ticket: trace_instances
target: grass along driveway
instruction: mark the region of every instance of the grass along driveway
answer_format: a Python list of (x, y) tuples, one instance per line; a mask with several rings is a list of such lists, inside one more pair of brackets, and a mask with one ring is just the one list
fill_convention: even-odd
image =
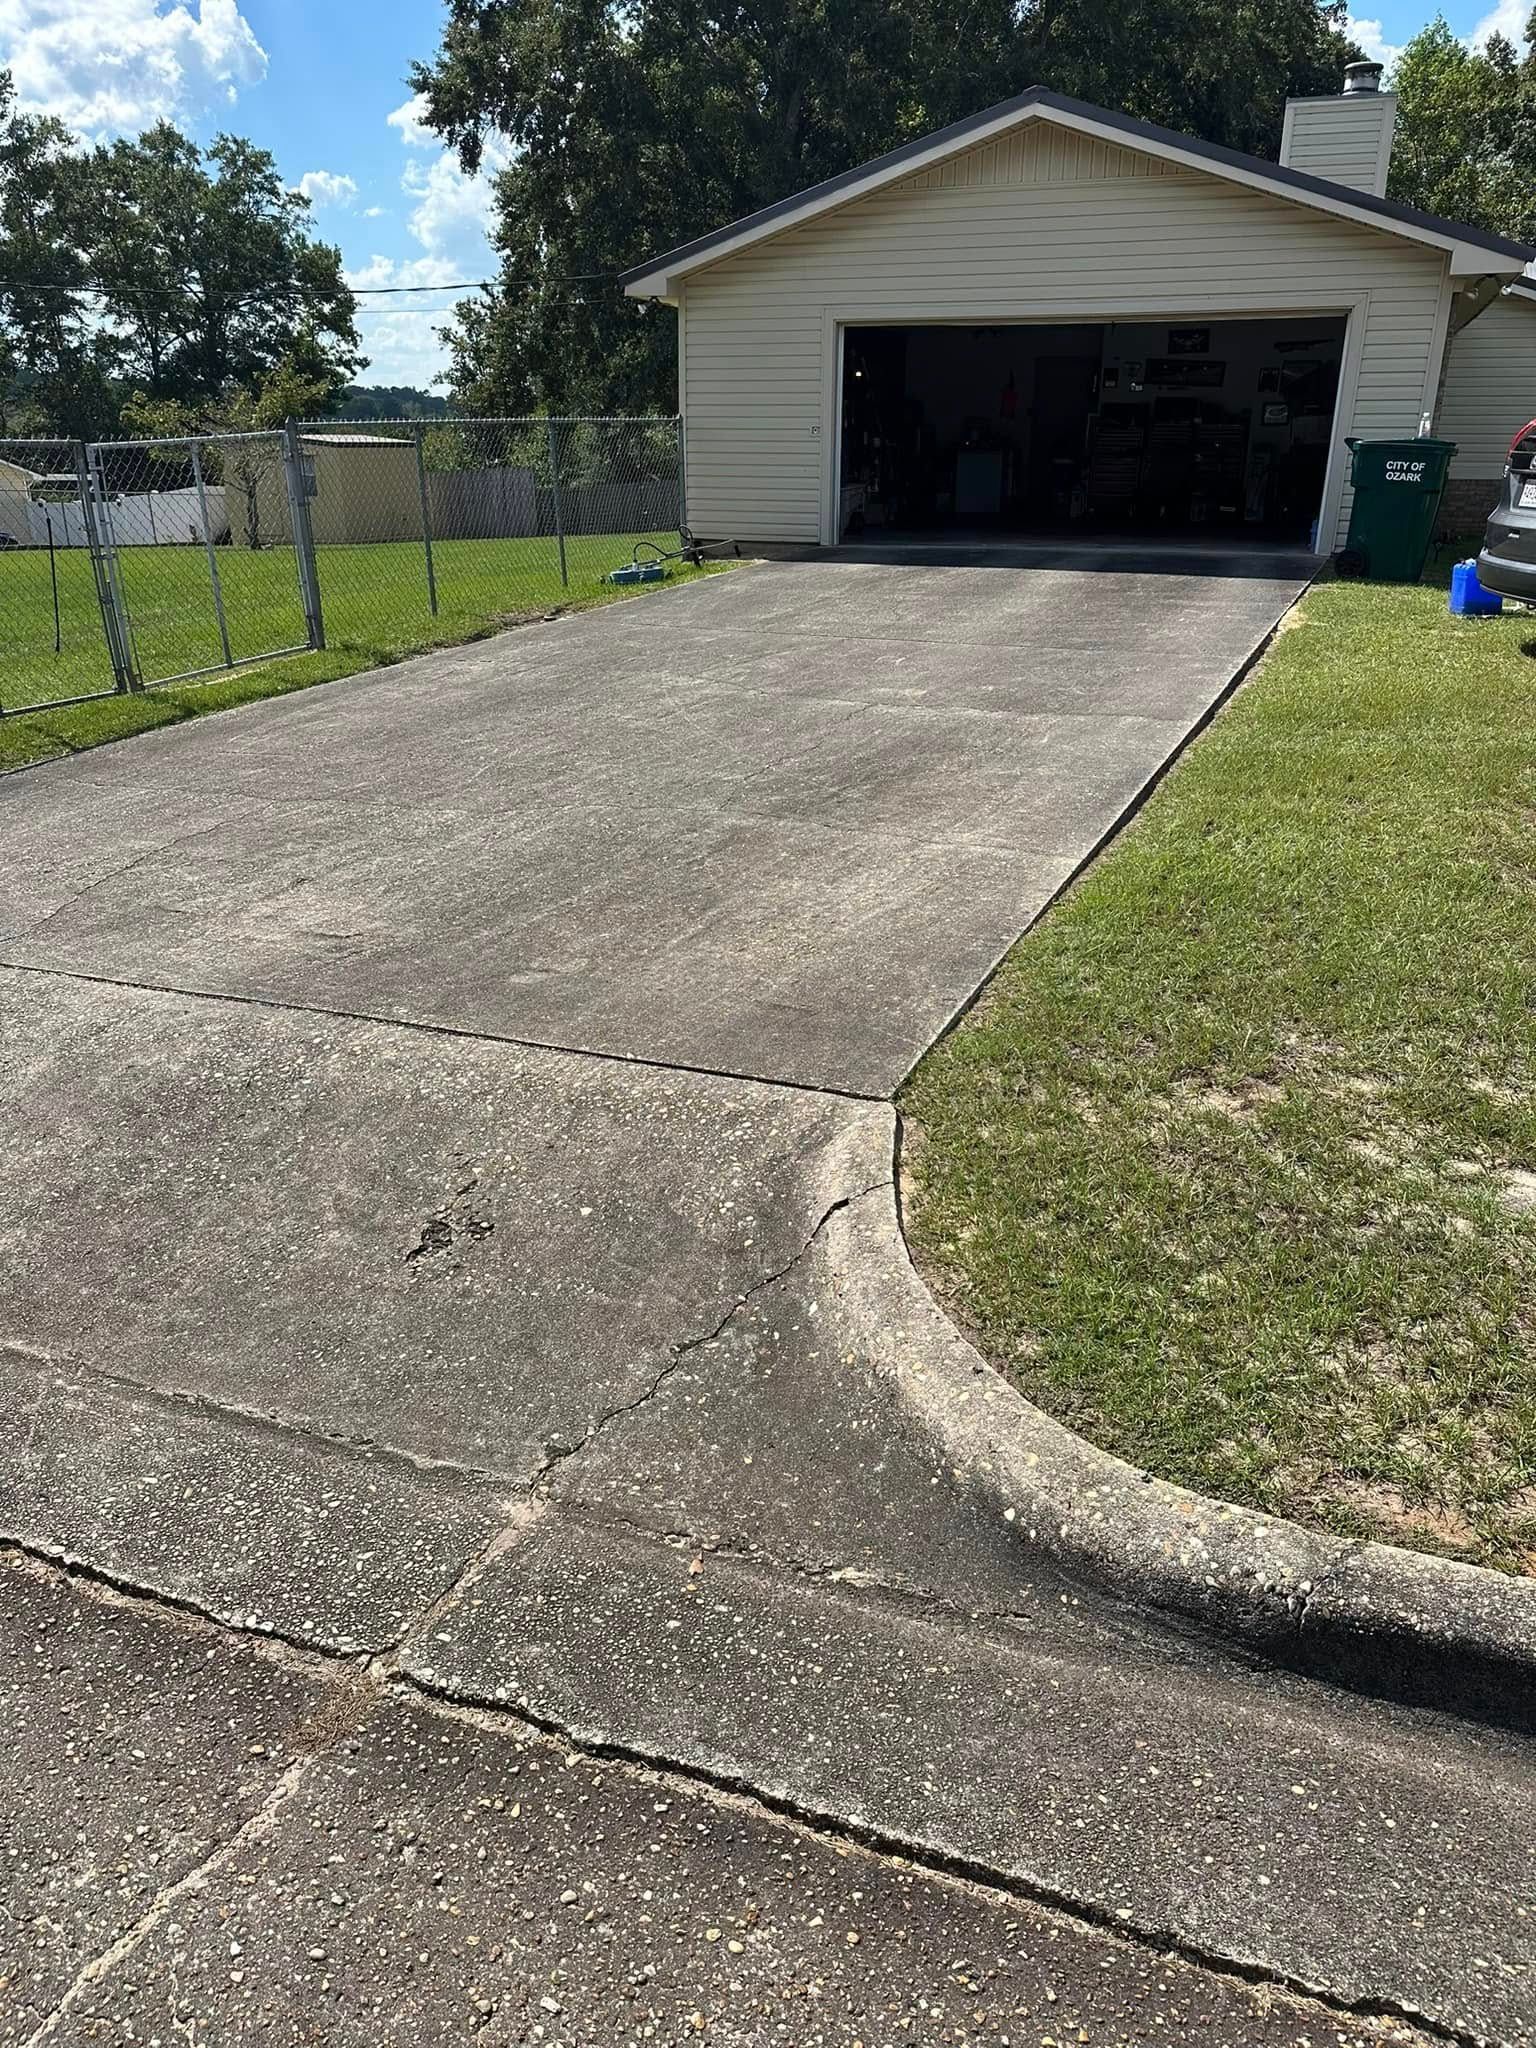
[(1536, 618), (1452, 622), (1441, 590), (1329, 585), (1313, 593), (1266, 661), (1121, 840), (1006, 961), (979, 1006), (921, 1066), (904, 1093), (908, 1225), (915, 1252), (947, 1307), (1032, 1400), (1114, 1452), (1182, 1484), (1328, 1528), (1536, 1573)]
[[(601, 603), (669, 586), (611, 586), (603, 576), (629, 559), (636, 537), (578, 536), (567, 539), (568, 584), (562, 584), (554, 539), (442, 542), (433, 551), (440, 611), (430, 613), (423, 550), (412, 542), (317, 548), (328, 649), (217, 675), (212, 680), (49, 711), (50, 700), (113, 685), (88, 556), (80, 549), (59, 552), (58, 652), (47, 553), (39, 550), (0, 551), (0, 707), (23, 714), (0, 719), (0, 770), (485, 635), (515, 620)], [(221, 650), (204, 549), (178, 546), (120, 550), (123, 578), (143, 673), (153, 679), (220, 662)], [(305, 631), (292, 549), (219, 548), (217, 555), (233, 655), (237, 660), (300, 643)], [(718, 570), (672, 563), (672, 582)], [(676, 535), (645, 536), (661, 548), (677, 546)]]

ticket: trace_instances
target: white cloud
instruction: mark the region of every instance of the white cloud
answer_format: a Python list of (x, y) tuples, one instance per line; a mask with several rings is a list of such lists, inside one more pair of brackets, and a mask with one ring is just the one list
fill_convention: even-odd
[(1367, 56), (1391, 69), (1397, 62), (1404, 46), (1394, 45), (1386, 40), (1380, 19), (1350, 17), (1346, 20), (1346, 32), (1365, 52)]
[(440, 148), (440, 138), (424, 125), (424, 118), (427, 104), (425, 95), (417, 93), (387, 116), (388, 125), (396, 128), (407, 146), (431, 149)]
[[(512, 159), (508, 146), (495, 136), (486, 139), (481, 167), (473, 176), (463, 172), (455, 152), (423, 125), (424, 99), (418, 94), (385, 117), (410, 152), (399, 182), (409, 207), (405, 222), (422, 255), (400, 259), (375, 256), (362, 269), (349, 272), (347, 281), (359, 290), (401, 285), (434, 286), (475, 281), (494, 274), (497, 262), (488, 238), (494, 212), (493, 177)], [(428, 385), (445, 363), (445, 353), (435, 331), (447, 323), (460, 291), (361, 298), (358, 325), (370, 358), (369, 381)], [(366, 217), (375, 217), (384, 209), (369, 209)]]
[(359, 189), (355, 180), (348, 175), (319, 170), (305, 173), (298, 182), (297, 190), (314, 204), (320, 206), (349, 207), (356, 197)]
[(1493, 33), (1501, 34), (1519, 50), (1524, 46), (1525, 30), (1530, 17), (1530, 0), (1497, 0), (1497, 4), (1479, 21), (1467, 40), (1473, 49), (1481, 48)]
[[(423, 293), (359, 299), (358, 325), (370, 366), (361, 375), (369, 383), (410, 384), (429, 389), (446, 358), (436, 330), (447, 324), (453, 307), (463, 293), (435, 290)], [(442, 286), (462, 281), (463, 267), (449, 257), (425, 255), (402, 260), (376, 255), (360, 267), (348, 270), (345, 279), (354, 288), (364, 292), (390, 286)]]
[(13, 72), (18, 99), (29, 110), (52, 112), (89, 138), (138, 129), (161, 117), (187, 121), (235, 100), (240, 88), (259, 82), (266, 74), (267, 57), (235, 0), (0, 0), (0, 63)]
[(481, 168), (471, 176), (462, 171), (456, 152), (443, 146), (441, 140), (424, 125), (425, 96), (417, 93), (386, 116), (388, 125), (395, 128), (408, 149), (434, 153), (429, 161), (408, 161), (401, 180), (402, 191), (415, 202), (408, 218), (411, 232), (426, 251), (436, 252), (472, 236), (478, 246), (493, 215), (492, 179), (511, 159), (507, 146), (494, 134), (484, 140)]
[(480, 172), (466, 176), (453, 152), (443, 151), (428, 163), (411, 162), (402, 177), (402, 190), (416, 202), (409, 216), (410, 231), (428, 252), (437, 251), (469, 237), (484, 238), (494, 214), (492, 178), (507, 160), (504, 151), (492, 141), (487, 145)]
[(389, 286), (434, 287), (458, 281), (462, 276), (462, 267), (449, 258), (427, 255), (417, 258), (398, 259), (383, 255), (373, 255), (364, 264), (347, 268), (344, 273), (346, 282), (352, 289), (362, 291), (379, 290)]
[[(1495, 0), (1495, 4), (1487, 11), (1463, 40), (1469, 49), (1481, 49), (1493, 34), (1500, 33), (1519, 50), (1524, 48), (1525, 30), (1530, 18), (1531, 0)], [(1386, 40), (1381, 19), (1348, 17), (1345, 30), (1364, 50), (1368, 56), (1392, 69), (1400, 58), (1405, 46), (1392, 44)]]
[(387, 211), (383, 207), (375, 205), (364, 209), (363, 218), (372, 220), (384, 217)]

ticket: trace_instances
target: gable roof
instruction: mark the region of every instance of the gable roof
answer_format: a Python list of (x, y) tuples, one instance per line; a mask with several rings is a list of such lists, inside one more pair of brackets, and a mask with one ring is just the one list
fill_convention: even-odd
[(1521, 270), (1536, 253), (1526, 245), (1306, 173), (1077, 100), (1037, 86), (675, 248), (621, 274), (619, 281), (631, 297), (668, 297), (676, 281), (690, 271), (877, 190), (964, 148), (973, 147), (1030, 120), (1043, 119), (1188, 166), (1447, 251), (1453, 274), (1511, 273)]

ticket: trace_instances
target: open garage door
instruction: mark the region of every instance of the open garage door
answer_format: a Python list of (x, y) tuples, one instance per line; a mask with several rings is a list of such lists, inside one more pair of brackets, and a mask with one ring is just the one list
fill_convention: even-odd
[(1074, 325), (851, 325), (844, 329), (839, 537), (1080, 535), (1243, 536), (1271, 544), (1311, 544), (1322, 501), (1345, 336), (1343, 315), (1311, 318)]

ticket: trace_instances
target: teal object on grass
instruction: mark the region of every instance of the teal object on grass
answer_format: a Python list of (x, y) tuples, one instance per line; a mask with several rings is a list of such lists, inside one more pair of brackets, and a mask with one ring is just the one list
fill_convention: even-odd
[(1423, 570), (1456, 443), (1430, 437), (1372, 440), (1351, 436), (1353, 499), (1346, 553), (1368, 581), (1418, 583)]

